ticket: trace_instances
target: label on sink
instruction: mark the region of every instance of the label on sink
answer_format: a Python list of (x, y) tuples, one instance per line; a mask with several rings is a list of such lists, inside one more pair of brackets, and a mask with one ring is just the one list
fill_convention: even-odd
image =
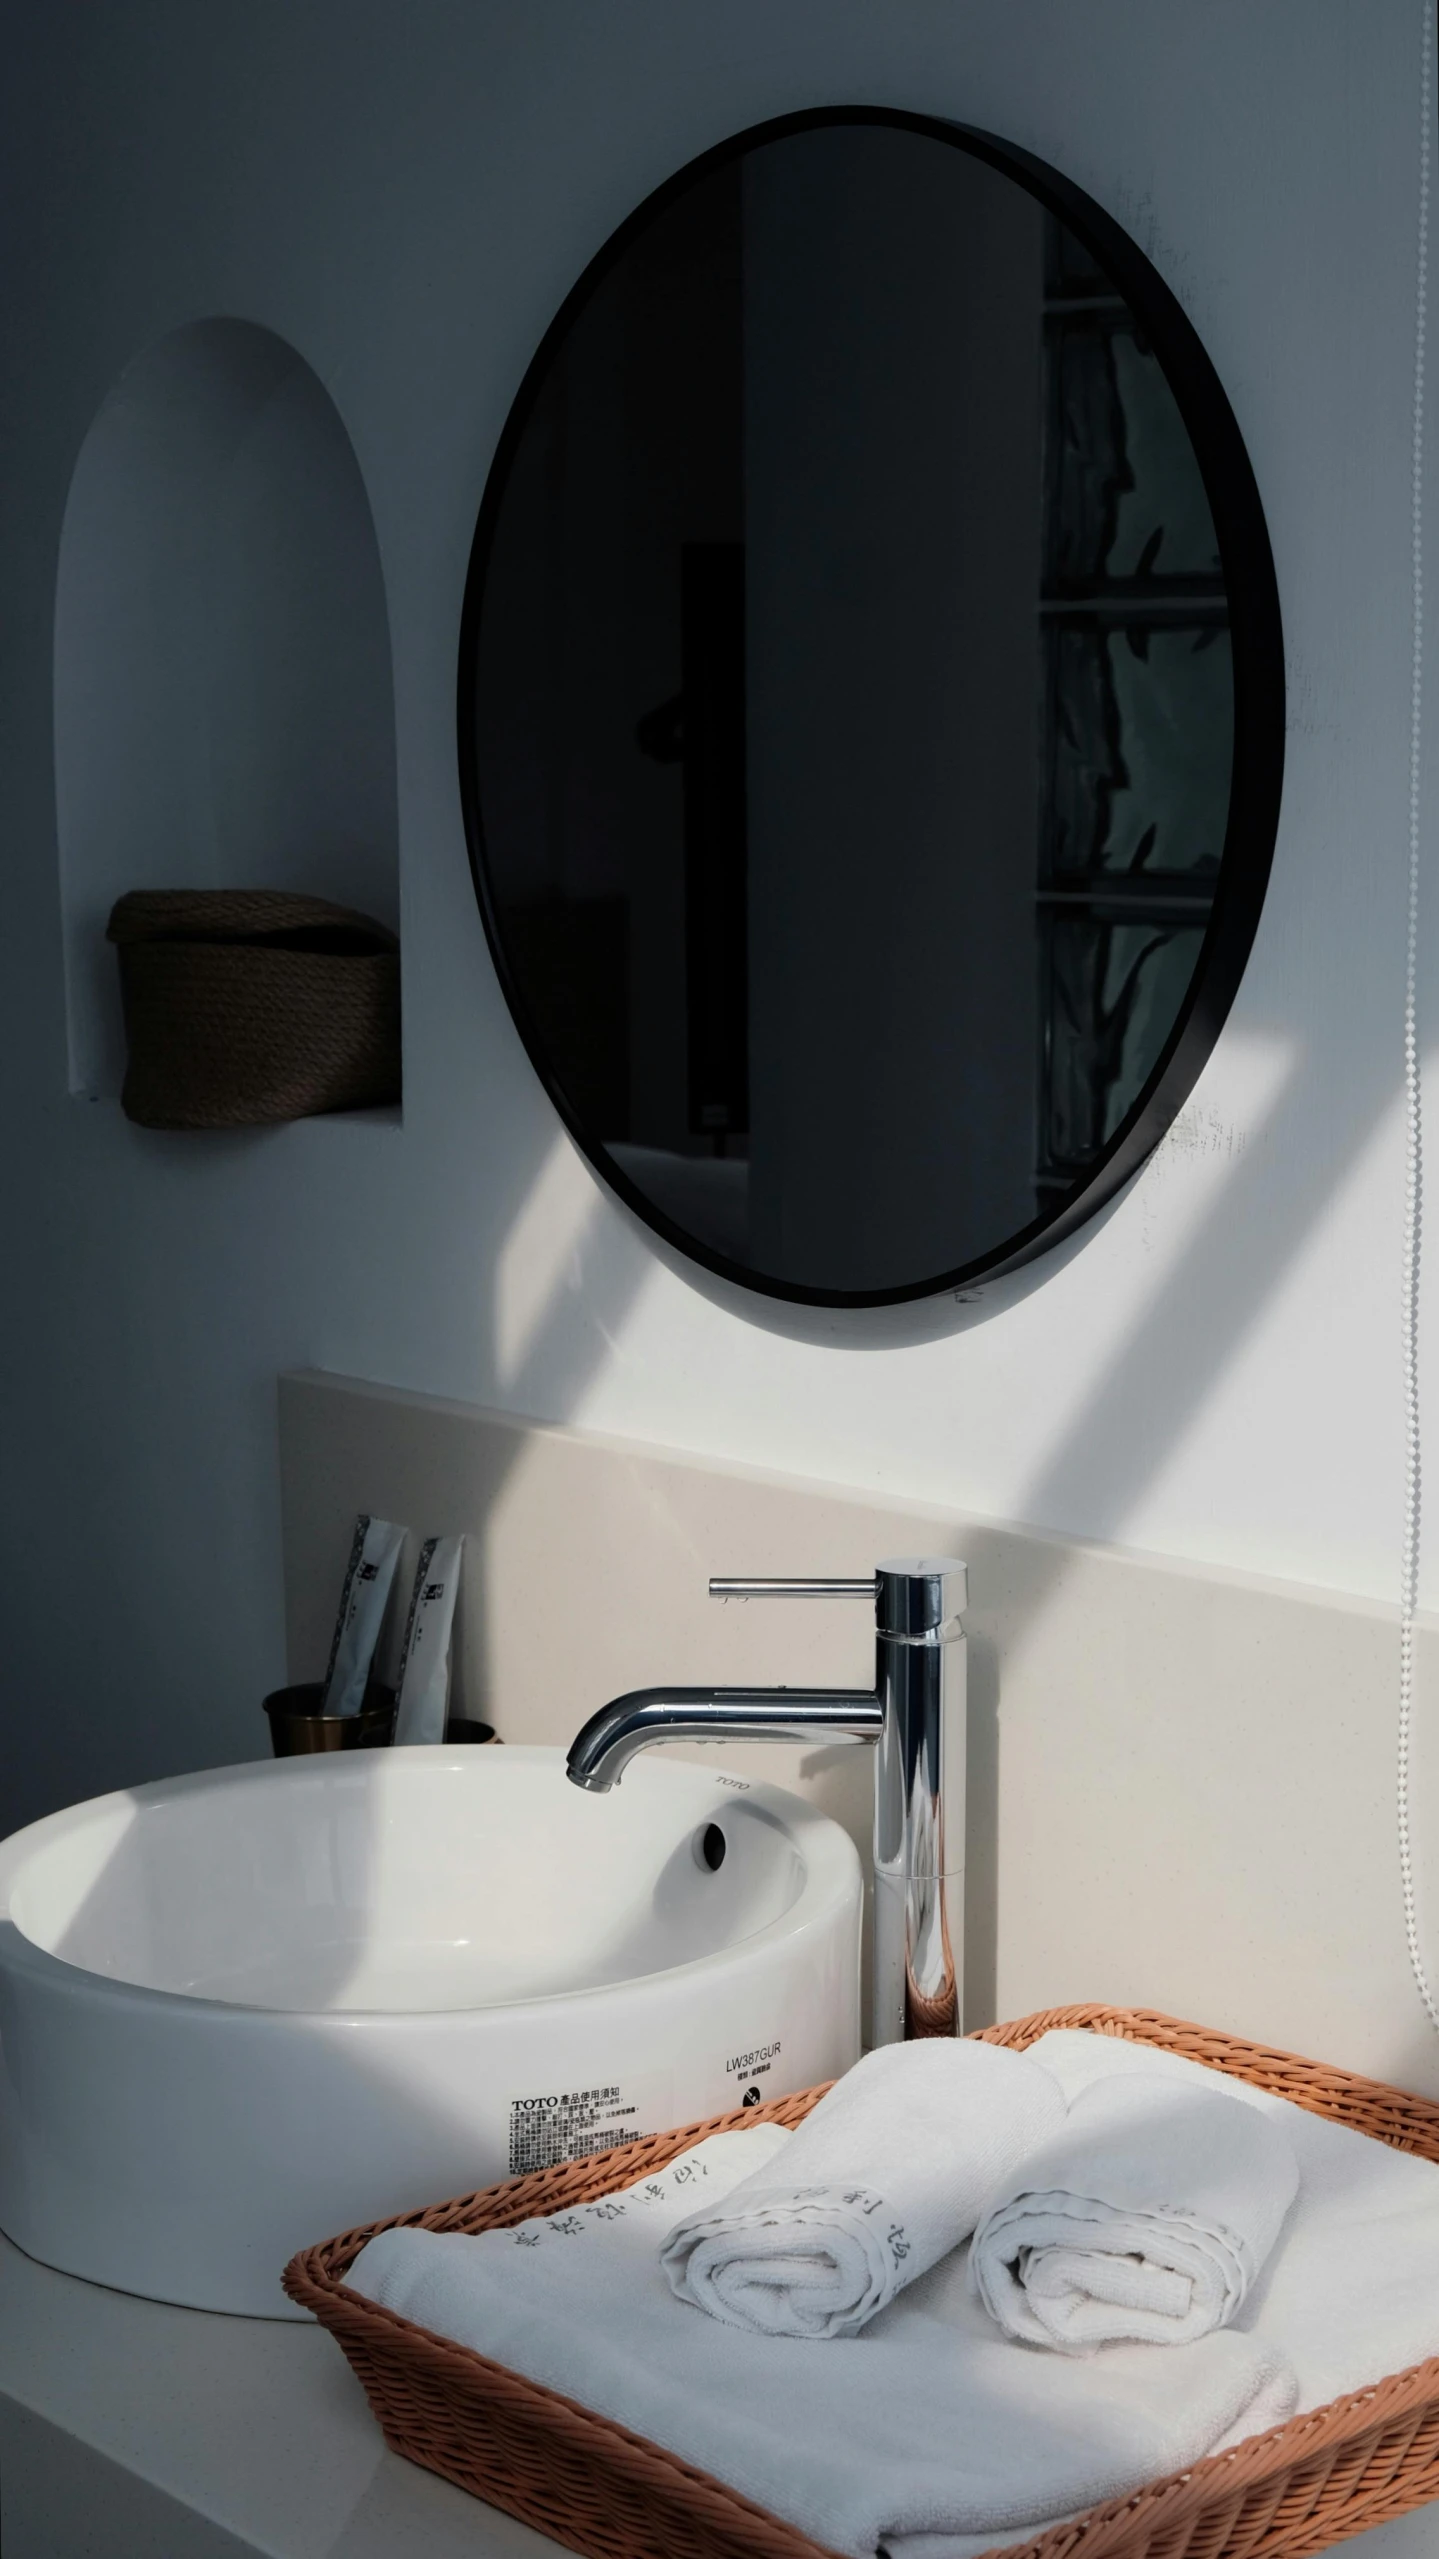
[(511, 2098), (508, 2109), (509, 2174), (524, 2174), (564, 2163), (668, 2129), (673, 2120), (671, 2099), (672, 2073), (668, 2070), (621, 2073), (579, 2087)]

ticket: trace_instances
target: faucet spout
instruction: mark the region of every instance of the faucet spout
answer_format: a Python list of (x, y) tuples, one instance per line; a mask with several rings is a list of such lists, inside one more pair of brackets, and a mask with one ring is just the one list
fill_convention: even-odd
[(660, 1742), (878, 1741), (884, 1729), (884, 1708), (876, 1691), (768, 1688), (666, 1687), (633, 1691), (613, 1699), (588, 1720), (569, 1749), (566, 1773), (572, 1782), (591, 1793), (607, 1793), (637, 1752)]

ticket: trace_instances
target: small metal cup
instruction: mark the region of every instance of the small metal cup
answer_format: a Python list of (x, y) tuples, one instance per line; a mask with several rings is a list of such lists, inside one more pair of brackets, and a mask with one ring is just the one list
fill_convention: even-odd
[(269, 1719), (274, 1755), (279, 1756), (353, 1748), (384, 1747), (392, 1741), (396, 1700), (394, 1689), (378, 1682), (368, 1683), (358, 1715), (329, 1715), (319, 1711), (324, 1682), (313, 1681), (294, 1684), (271, 1693), (264, 1701), (264, 1711)]

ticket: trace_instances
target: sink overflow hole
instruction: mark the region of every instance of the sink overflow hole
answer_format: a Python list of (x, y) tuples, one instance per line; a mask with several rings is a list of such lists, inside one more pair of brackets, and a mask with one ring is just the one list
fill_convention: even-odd
[(704, 1829), (699, 1842), (700, 1855), (703, 1863), (712, 1871), (718, 1870), (724, 1862), (727, 1846), (724, 1833), (718, 1825), (711, 1823)]

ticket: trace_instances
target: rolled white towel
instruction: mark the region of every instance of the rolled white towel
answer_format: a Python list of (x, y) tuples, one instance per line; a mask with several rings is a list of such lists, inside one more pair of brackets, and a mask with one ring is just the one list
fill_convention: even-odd
[(776, 2168), (761, 2168), (713, 2208), (681, 2221), (664, 2240), (660, 2256), (675, 2295), (732, 2326), (772, 2336), (830, 2339), (854, 2335), (900, 2290), (970, 2234), (997, 2188), (1011, 2189), (1020, 2161), (1061, 2126), (1066, 2108), (1056, 2084), (1042, 2066), (998, 2046), (936, 2038), (881, 2048), (858, 2063), (798, 2126)]
[(1186, 2344), (1230, 2323), (1265, 2264), (1299, 2187), (1294, 2149), (1280, 2123), (1234, 2098), (1137, 2073), (1098, 2081), (1074, 2098), (1062, 2130), (1029, 2157), (1005, 2197), (991, 2204), (970, 2248), (970, 2281), (993, 2318), (1015, 2339), (1078, 2353), (1118, 2340)]

